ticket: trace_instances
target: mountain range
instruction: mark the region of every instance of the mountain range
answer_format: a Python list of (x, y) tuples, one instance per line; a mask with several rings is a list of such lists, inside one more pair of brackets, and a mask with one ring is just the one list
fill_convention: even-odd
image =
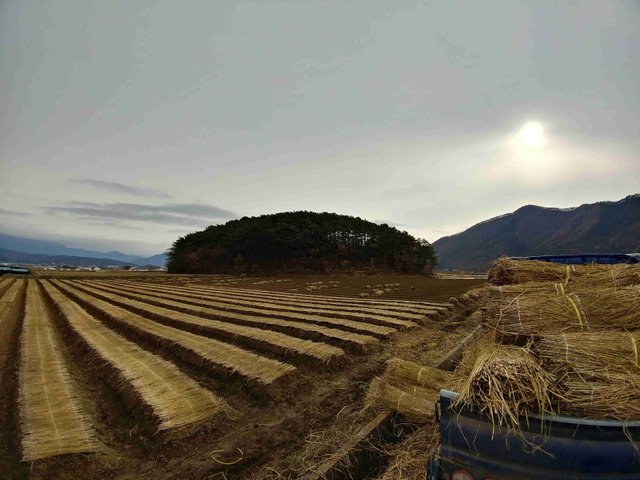
[(577, 253), (629, 253), (640, 251), (640, 194), (635, 194), (618, 201), (586, 204), (573, 208), (552, 208), (533, 205), (526, 205), (513, 212), (481, 222), (460, 233), (442, 238), (433, 243), (438, 259), (438, 268), (444, 270), (459, 270), (486, 271), (494, 259), (502, 255), (519, 256)]
[(0, 261), (17, 263), (64, 264), (82, 266), (105, 266), (109, 265), (118, 266), (140, 266), (149, 265), (165, 267), (166, 257), (164, 253), (148, 257), (137, 256), (115, 251), (105, 252), (69, 247), (57, 242), (33, 239), (4, 234), (0, 234)]

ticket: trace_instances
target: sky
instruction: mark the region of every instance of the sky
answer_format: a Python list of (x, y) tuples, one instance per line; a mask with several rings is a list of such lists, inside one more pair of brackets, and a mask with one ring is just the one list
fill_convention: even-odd
[(178, 237), (230, 219), (291, 210), (329, 211), (387, 223), (431, 242), (527, 204), (565, 208), (640, 193), (640, 2), (462, 1), (188, 1), (1, 0), (0, 5), (0, 232), (61, 241), (70, 246), (152, 255), (163, 251)]

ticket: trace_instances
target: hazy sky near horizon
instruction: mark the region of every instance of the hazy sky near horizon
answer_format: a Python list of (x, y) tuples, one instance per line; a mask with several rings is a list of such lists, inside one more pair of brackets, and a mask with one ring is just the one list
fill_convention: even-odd
[(0, 4), (0, 226), (1, 232), (63, 241), (71, 246), (154, 255), (166, 248), (179, 236), (235, 217), (294, 210), (329, 211), (389, 223), (431, 241), (526, 204), (563, 207), (620, 198), (640, 191), (640, 2), (455, 1), (417, 2), (398, 1), (318, 2), (294, 1), (139, 1), (3, 0)]

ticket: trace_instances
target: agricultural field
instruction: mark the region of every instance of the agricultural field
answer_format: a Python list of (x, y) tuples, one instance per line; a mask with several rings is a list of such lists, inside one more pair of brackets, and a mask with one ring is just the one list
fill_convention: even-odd
[(267, 479), (303, 477), (374, 413), (363, 408), (363, 399), (371, 379), (382, 371), (386, 360), (399, 352), (412, 353), (414, 361), (426, 363), (439, 356), (473, 328), (472, 322), (462, 321), (449, 299), (485, 282), (479, 279), (447, 280), (416, 277), (296, 277), (192, 276), (157, 274), (37, 273), (30, 278), (0, 277), (0, 479), (124, 478)]

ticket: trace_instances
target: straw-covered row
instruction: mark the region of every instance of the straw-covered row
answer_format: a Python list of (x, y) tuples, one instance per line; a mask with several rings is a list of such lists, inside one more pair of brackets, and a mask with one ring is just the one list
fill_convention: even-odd
[[(112, 331), (90, 315), (76, 303), (66, 297), (56, 288), (47, 281), (43, 281), (42, 286), (70, 328), (92, 352), (120, 377), (113, 382), (112, 386), (121, 390), (129, 388), (142, 405), (149, 409), (158, 422), (158, 429), (163, 430), (196, 424), (210, 419), (227, 408), (225, 402), (184, 374), (173, 364), (143, 349)], [(131, 396), (124, 395), (125, 400)]]
[(447, 308), (451, 305), (441, 302), (421, 302), (406, 300), (384, 300), (364, 299), (338, 296), (301, 294), (292, 292), (283, 292), (253, 289), (226, 286), (196, 285), (188, 284), (190, 285), (179, 285), (179, 288), (195, 288), (205, 292), (222, 291), (242, 295), (250, 296), (254, 298), (293, 302), (296, 301), (324, 306), (330, 305), (344, 307), (369, 308), (417, 313), (419, 314), (428, 312), (435, 308)]
[(326, 362), (344, 355), (344, 351), (340, 348), (323, 343), (306, 340), (277, 332), (199, 317), (144, 302), (144, 295), (135, 295), (139, 300), (134, 300), (134, 295), (126, 297), (119, 293), (112, 293), (85, 286), (80, 287), (94, 296), (114, 304), (134, 311), (142, 315), (170, 323), (181, 328), (191, 328), (199, 332), (209, 332), (237, 338), (243, 338), (258, 346), (262, 345), (285, 353), (292, 352)]
[(32, 461), (58, 455), (98, 451), (99, 445), (91, 425), (91, 420), (84, 411), (79, 401), (75, 386), (71, 379), (64, 360), (59, 349), (59, 339), (54, 327), (52, 319), (35, 280), (29, 280), (28, 285), (24, 320), (20, 344), (19, 396), (18, 400), (22, 438), (22, 461)]
[(0, 381), (3, 377), (6, 360), (9, 354), (9, 348), (22, 307), (25, 288), (25, 282), (20, 279), (12, 283), (0, 298)]
[(88, 286), (134, 298), (144, 298), (151, 302), (154, 298), (158, 300), (172, 300), (177, 301), (185, 307), (190, 305), (201, 306), (209, 308), (211, 313), (215, 312), (218, 317), (224, 320), (242, 320), (251, 323), (265, 324), (272, 319), (281, 319), (287, 321), (324, 325), (368, 335), (387, 336), (398, 331), (394, 328), (386, 326), (316, 315), (296, 314), (285, 312), (270, 312), (269, 316), (263, 315), (260, 310), (244, 307), (231, 310), (227, 308), (216, 308), (217, 303), (183, 296), (178, 294), (160, 293), (155, 293), (145, 290), (145, 293), (136, 293), (133, 289), (111, 286), (107, 283), (87, 282), (81, 282), (82, 285)]
[(144, 289), (169, 292), (209, 299), (249, 305), (257, 305), (262, 307), (296, 311), (303, 309), (313, 310), (313, 313), (325, 313), (348, 317), (356, 314), (359, 319), (365, 314), (370, 315), (388, 317), (420, 322), (424, 321), (426, 314), (431, 314), (439, 311), (441, 307), (432, 307), (426, 308), (420, 313), (402, 311), (391, 308), (378, 308), (374, 306), (358, 305), (336, 305), (329, 302), (315, 303), (297, 299), (272, 297), (256, 295), (251, 290), (239, 291), (231, 291), (226, 288), (204, 288), (196, 286), (182, 287), (161, 287), (157, 288), (137, 282), (119, 281), (119, 285)]
[[(184, 289), (176, 289), (164, 287), (153, 288), (137, 285), (128, 285), (117, 282), (120, 287), (132, 290), (147, 291), (158, 291), (177, 294), (184, 298), (194, 298), (208, 301), (210, 305), (220, 308), (232, 309), (258, 309), (255, 311), (267, 315), (280, 315), (284, 313), (321, 315), (349, 319), (364, 322), (370, 322), (397, 327), (411, 328), (417, 326), (412, 320), (424, 320), (425, 316), (410, 314), (411, 320), (401, 319), (386, 315), (369, 314), (352, 311), (323, 308), (308, 308), (301, 306), (288, 306), (280, 303), (264, 302), (224, 295), (207, 293), (194, 293)], [(100, 282), (104, 285), (108, 282)]]
[(191, 352), (196, 355), (182, 355), (186, 360), (197, 365), (210, 365), (221, 367), (263, 384), (268, 384), (296, 370), (294, 366), (272, 359), (267, 358), (223, 342), (159, 323), (112, 304), (67, 285), (56, 284), (66, 293), (72, 295), (81, 302), (118, 324), (156, 341), (167, 344), (174, 350)]
[[(282, 330), (286, 333), (307, 338), (311, 335), (316, 335), (325, 339), (341, 341), (341, 343), (354, 344), (361, 346), (379, 343), (378, 339), (369, 335), (365, 335), (309, 323), (284, 320), (268, 317), (253, 316), (223, 311), (194, 304), (186, 303), (181, 297), (165, 294), (144, 294), (146, 298), (154, 304), (194, 315), (253, 326), (258, 325), (277, 330)], [(122, 291), (118, 289), (109, 289), (108, 291), (115, 292)], [(129, 293), (125, 290), (123, 294)]]

